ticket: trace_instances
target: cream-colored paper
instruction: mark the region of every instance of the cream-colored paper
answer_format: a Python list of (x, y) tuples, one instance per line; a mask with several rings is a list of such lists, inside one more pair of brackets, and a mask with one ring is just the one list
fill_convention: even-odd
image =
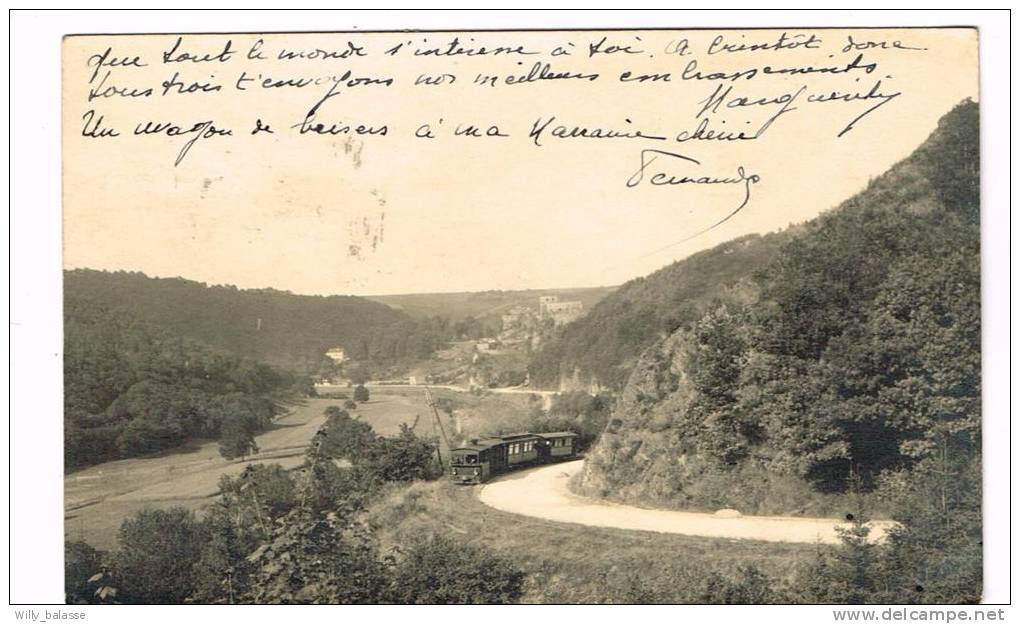
[(63, 41), (65, 267), (125, 268), (247, 287), (275, 286), (301, 293), (375, 294), (617, 284), (725, 240), (806, 220), (852, 195), (923, 141), (941, 115), (966, 98), (977, 99), (977, 33), (972, 29), (815, 30), (696, 30), (70, 36)]

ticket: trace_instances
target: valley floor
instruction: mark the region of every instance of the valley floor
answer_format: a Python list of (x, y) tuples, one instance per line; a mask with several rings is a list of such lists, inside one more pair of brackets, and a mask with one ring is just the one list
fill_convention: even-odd
[[(309, 441), (325, 420), (324, 409), (331, 405), (342, 405), (343, 401), (332, 399), (306, 399), (290, 407), (290, 411), (276, 420), (270, 428), (256, 437), (260, 452), (241, 460), (226, 460), (220, 455), (217, 441), (199, 441), (155, 455), (102, 463), (67, 474), (64, 478), (64, 529), (66, 539), (84, 541), (97, 548), (108, 549), (115, 547), (119, 528), (123, 520), (146, 508), (184, 507), (199, 512), (211, 503), (218, 492), (219, 479), (225, 475), (236, 476), (252, 463), (276, 463), (289, 470), (302, 464)], [(413, 424), (417, 414), (423, 414), (416, 430), (430, 432), (429, 421), (424, 418), (426, 408), (422, 396), (379, 393), (368, 402), (359, 405), (354, 415), (370, 423), (380, 435), (396, 435), (401, 423)]]

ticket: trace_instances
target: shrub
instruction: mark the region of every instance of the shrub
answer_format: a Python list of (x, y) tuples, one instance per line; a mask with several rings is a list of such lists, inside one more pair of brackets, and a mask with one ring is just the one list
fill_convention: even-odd
[(120, 529), (119, 548), (116, 558), (116, 570), (122, 584), (122, 596), (126, 602), (166, 604), (181, 603), (192, 594), (194, 587), (193, 569), (200, 556), (205, 540), (204, 532), (191, 511), (181, 508), (172, 508), (166, 510), (156, 509), (144, 510), (124, 521)]
[(395, 438), (378, 437), (372, 446), (371, 453), (363, 465), (381, 481), (405, 481), (434, 479), (442, 473), (442, 469), (437, 465), (436, 446), (418, 438), (406, 424), (401, 424), (400, 434)]
[(260, 527), (244, 524), (245, 514), (233, 505), (229, 506), (221, 503), (213, 507), (203, 521), (204, 529), (209, 538), (195, 567), (195, 588), (192, 598), (197, 603), (234, 603), (238, 595), (249, 587), (253, 568), (245, 558), (258, 547), (259, 540), (265, 537)]
[(857, 514), (852, 527), (843, 533), (841, 547), (820, 553), (814, 565), (806, 570), (799, 585), (804, 594), (803, 602), (964, 604), (980, 602), (982, 586), (981, 475), (979, 461), (947, 457), (945, 461), (926, 460), (913, 469), (889, 476), (883, 494), (894, 499), (893, 518), (900, 524), (889, 532), (885, 544), (875, 544), (866, 540), (867, 531), (864, 514)]
[(734, 575), (726, 576), (716, 573), (709, 574), (705, 579), (699, 602), (715, 604), (771, 604), (777, 602), (774, 588), (776, 584), (775, 580), (768, 577), (755, 566), (739, 566)]
[(250, 589), (251, 580), (255, 571), (247, 558), (274, 530), (277, 520), (299, 505), (298, 489), (292, 476), (278, 464), (250, 464), (238, 477), (222, 476), (220, 482), (220, 499), (211, 506), (203, 521), (203, 529), (208, 537), (195, 570), (195, 591), (192, 597), (196, 601), (206, 603), (232, 603)]
[(317, 432), (318, 446), (310, 448), (310, 456), (350, 460), (358, 474), (350, 479), (339, 479), (349, 485), (353, 482), (357, 485), (373, 480), (378, 482), (395, 481), (409, 481), (419, 479), (434, 479), (442, 472), (437, 465), (436, 448), (434, 444), (418, 438), (406, 424), (401, 425), (400, 433), (396, 438), (379, 437), (368, 424), (351, 418), (346, 412), (332, 406), (325, 411), (329, 417), (326, 424)]
[(484, 548), (461, 544), (443, 536), (434, 535), (412, 544), (394, 570), (392, 586), (393, 601), (404, 604), (506, 604), (516, 602), (521, 596), (525, 574), (511, 561)]
[(351, 418), (348, 413), (335, 406), (331, 406), (326, 409), (327, 422), (320, 430), (319, 436), (321, 441), (317, 452), (327, 457), (339, 459), (347, 459), (354, 463), (368, 454), (377, 437), (371, 426), (366, 423)]
[(84, 542), (78, 541), (74, 542), (68, 541), (65, 545), (65, 598), (67, 604), (85, 604), (95, 601), (95, 583), (89, 581), (103, 570), (103, 553)]
[(308, 490), (306, 502), (311, 509), (318, 511), (328, 511), (340, 508), (355, 510), (361, 510), (368, 500), (376, 494), (382, 485), (377, 475), (363, 466), (339, 467), (334, 462), (320, 461), (310, 468), (311, 486)]
[(249, 588), (240, 598), (243, 602), (270, 604), (312, 603), (317, 604), (372, 604), (385, 600), (388, 583), (386, 564), (378, 556), (375, 544), (368, 533), (352, 522), (350, 516), (331, 512), (322, 514), (298, 507), (277, 522), (270, 539), (247, 558), (256, 570)]
[(291, 510), (298, 502), (298, 498), (294, 481), (285, 469), (280, 464), (250, 464), (236, 478), (225, 475), (221, 477), (219, 487), (223, 504), (246, 516), (264, 515), (268, 521), (274, 519)]

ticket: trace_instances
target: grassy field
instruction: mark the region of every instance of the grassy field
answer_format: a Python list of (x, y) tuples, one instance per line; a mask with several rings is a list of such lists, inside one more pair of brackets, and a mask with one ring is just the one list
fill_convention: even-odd
[[(229, 461), (220, 457), (216, 441), (196, 442), (154, 455), (103, 463), (64, 475), (65, 535), (67, 539), (82, 540), (96, 547), (105, 549), (115, 547), (118, 529), (124, 519), (146, 508), (186, 507), (200, 513), (218, 493), (218, 483), (222, 476), (239, 474), (246, 465), (254, 463), (277, 463), (290, 470), (302, 464), (307, 443), (324, 421), (323, 411), (330, 405), (342, 405), (342, 399), (307, 399), (287, 407), (289, 411), (257, 437), (260, 453), (243, 461)], [(421, 416), (415, 431), (424, 436), (431, 435), (432, 427), (420, 388), (416, 393), (376, 393), (368, 403), (360, 404), (354, 415), (372, 425), (381, 435), (396, 435), (401, 423), (414, 423), (416, 414)]]
[[(440, 416), (447, 434), (454, 445), (473, 437), (482, 437), (502, 431), (526, 429), (528, 411), (537, 404), (542, 404), (540, 399), (527, 393), (516, 394), (491, 392), (480, 395), (433, 387), (432, 392), (437, 399), (446, 402), (454, 408), (454, 418), (441, 410)], [(372, 386), (370, 401), (361, 405), (351, 414), (372, 425), (375, 430), (383, 435), (393, 435), (398, 432), (400, 423), (412, 424), (419, 417), (414, 432), (420, 436), (428, 438), (434, 436), (432, 414), (424, 399), (424, 391), (421, 387), (405, 386)]]
[(350, 412), (352, 416), (371, 425), (376, 432), (385, 436), (392, 436), (398, 434), (401, 424), (414, 425), (415, 434), (428, 437), (432, 432), (431, 410), (425, 403), (424, 394), (421, 389), (413, 389), (406, 391), (394, 391), (373, 388), (369, 402), (359, 403), (358, 407)]
[(311, 400), (288, 406), (289, 412), (276, 420), (275, 424), (257, 437), (260, 453), (243, 461), (228, 461), (220, 456), (217, 441), (196, 442), (154, 455), (102, 463), (67, 474), (64, 479), (65, 532), (66, 539), (82, 540), (98, 548), (111, 548), (115, 546), (117, 533), (123, 520), (143, 509), (179, 506), (201, 512), (218, 492), (219, 479), (224, 475), (237, 475), (250, 463), (278, 463), (289, 469), (300, 465), (308, 441), (324, 420), (322, 413), (329, 401)]
[(816, 556), (819, 546), (716, 539), (588, 527), (547, 521), (495, 510), (478, 502), (474, 488), (439, 481), (394, 488), (369, 510), (368, 520), (381, 537), (385, 549), (395, 549), (427, 534), (441, 533), (469, 544), (486, 546), (511, 559), (528, 574), (523, 602), (538, 603), (586, 603), (683, 602), (696, 601), (704, 579), (713, 572), (729, 577), (740, 565), (754, 565), (771, 577), (791, 582), (798, 570)]

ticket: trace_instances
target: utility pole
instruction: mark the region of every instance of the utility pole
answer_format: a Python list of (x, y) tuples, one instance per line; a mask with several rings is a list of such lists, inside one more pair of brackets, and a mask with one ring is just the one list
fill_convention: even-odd
[(234, 604), (234, 595), (232, 579), (233, 575), (233, 566), (227, 568), (225, 572), (227, 589), (228, 589), (228, 596), (229, 604)]
[(441, 468), (444, 466), (441, 446), (445, 446), (448, 456), (450, 451), (450, 445), (443, 426), (441, 420), (437, 404), (430, 388), (427, 385), (424, 390), (426, 403), (431, 408), (433, 415), (433, 424), (434, 432), (438, 427), (438, 431), (441, 437), (441, 445), (437, 444), (437, 454)]

